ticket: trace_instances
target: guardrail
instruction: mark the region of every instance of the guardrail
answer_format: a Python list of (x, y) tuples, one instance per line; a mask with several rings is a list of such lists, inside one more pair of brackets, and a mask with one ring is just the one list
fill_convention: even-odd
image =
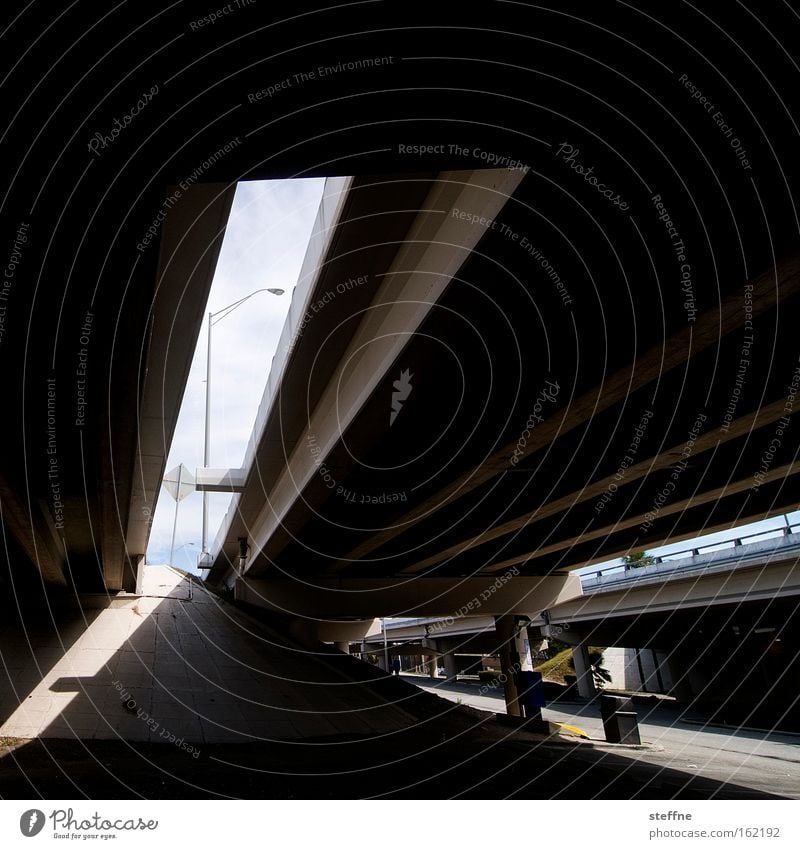
[[(698, 556), (704, 551), (711, 549), (723, 551), (726, 546), (734, 549), (745, 544), (744, 540), (752, 540), (756, 538), (778, 533), (785, 537), (797, 533), (794, 529), (800, 528), (800, 523), (791, 524), (787, 523), (784, 527), (772, 529), (719, 541), (659, 556), (654, 556), (652, 563), (646, 565), (658, 565)], [(642, 568), (627, 564), (618, 564), (593, 572), (586, 573), (581, 576), (581, 581), (597, 580), (609, 574), (635, 572)], [(800, 535), (797, 542), (800, 543)]]

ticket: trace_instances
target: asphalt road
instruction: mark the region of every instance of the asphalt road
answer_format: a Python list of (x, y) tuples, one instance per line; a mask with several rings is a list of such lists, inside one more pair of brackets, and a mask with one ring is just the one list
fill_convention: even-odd
[[(729, 729), (705, 725), (701, 716), (679, 710), (672, 701), (662, 700), (655, 707), (637, 706), (640, 734), (645, 749), (639, 750), (605, 744), (598, 704), (582, 702), (559, 702), (545, 708), (542, 715), (545, 719), (578, 727), (600, 746), (631, 759), (707, 777), (793, 798), (800, 798), (800, 735)], [(426, 690), (476, 709), (505, 714), (505, 706), (501, 687), (491, 691), (476, 682), (435, 682), (428, 678), (408, 675), (404, 677)]]

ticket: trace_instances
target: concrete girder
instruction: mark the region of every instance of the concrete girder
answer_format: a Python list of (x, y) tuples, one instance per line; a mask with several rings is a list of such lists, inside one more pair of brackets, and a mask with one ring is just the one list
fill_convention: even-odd
[[(577, 490), (538, 507), (533, 516), (530, 510), (512, 519), (485, 530), (481, 534), (466, 538), (418, 562), (402, 574), (414, 574), (425, 570), (444, 560), (458, 555), (471, 548), (513, 533), (538, 521), (575, 507), (579, 503), (593, 501), (602, 495), (612, 484), (617, 490), (636, 482), (655, 472), (672, 467), (681, 456), (683, 442), (646, 458), (627, 468), (623, 478), (614, 473), (595, 481)], [(738, 418), (725, 428), (720, 427), (698, 436), (693, 445), (694, 456), (716, 449), (718, 446), (773, 423), (785, 415), (792, 415), (795, 411), (793, 407), (787, 411), (786, 399), (782, 398), (770, 404), (765, 405)], [(485, 571), (490, 572), (504, 567), (494, 566)]]
[(534, 614), (580, 594), (580, 582), (577, 576), (563, 574), (532, 578), (519, 576), (498, 587), (491, 578), (467, 578), (456, 581), (446, 578), (417, 578), (403, 582), (390, 579), (375, 579), (319, 580), (311, 583), (290, 578), (270, 579), (240, 578), (235, 585), (236, 598), (242, 601), (287, 615), (317, 620), (333, 620), (346, 616), (359, 618), (406, 615), (410, 612), (422, 615), (464, 616), (478, 609), (485, 615)]
[[(150, 332), (137, 359), (139, 368), (137, 402), (134, 421), (129, 423), (115, 419), (108, 447), (104, 452), (103, 499), (104, 530), (102, 542), (103, 569), (107, 590), (135, 589), (136, 565), (145, 552), (159, 491), (205, 308), (235, 191), (235, 184), (197, 184), (170, 195), (176, 197), (163, 224), (156, 289), (150, 309)], [(121, 440), (131, 440), (136, 447), (130, 472), (120, 466), (118, 458), (125, 455), (117, 446)]]
[[(687, 326), (664, 342), (651, 348), (635, 361), (618, 370), (600, 385), (593, 388), (571, 402), (566, 414), (551, 416), (538, 426), (526, 448), (527, 454), (532, 454), (628, 397), (637, 390), (686, 362), (691, 357), (719, 343), (721, 338), (741, 328), (745, 319), (741, 307), (741, 294), (728, 295), (719, 306), (701, 314), (693, 324)], [(488, 457), (479, 469), (469, 469), (457, 479), (451, 481), (391, 523), (351, 550), (336, 565), (333, 571), (340, 571), (379, 548), (399, 535), (417, 520), (451, 504), (454, 498), (461, 498), (493, 478), (508, 471), (516, 442), (506, 445)], [(753, 279), (752, 315), (757, 316), (775, 307), (776, 302), (783, 301), (800, 292), (800, 257), (795, 256)]]
[[(433, 182), (435, 174), (423, 174), (412, 179), (336, 177), (327, 179), (322, 199), (276, 353), (265, 388), (243, 464), (247, 472), (246, 488), (224, 521), (213, 544), (208, 581), (218, 584), (238, 555), (238, 538), (248, 536), (266, 500), (285, 470), (288, 456), (297, 444), (307, 423), (308, 410), (316, 407), (338, 361), (337, 346), (342, 344), (334, 332), (368, 307), (374, 286), (383, 278)], [(318, 360), (319, 348), (325, 342), (333, 349), (329, 357)], [(348, 280), (355, 278), (359, 284), (347, 289)], [(303, 393), (291, 390), (298, 383), (304, 387)]]
[[(668, 503), (660, 509), (659, 518), (683, 513), (693, 507), (717, 501), (727, 496), (745, 492), (752, 488), (753, 482), (751, 476), (744, 480), (735, 482), (677, 501)], [(506, 570), (522, 563), (527, 563), (551, 553), (564, 550), (573, 545), (573, 539), (567, 539), (545, 546), (541, 546), (530, 552), (512, 557), (494, 564), (484, 571), (491, 573)], [(636, 527), (646, 521), (647, 513), (642, 513), (611, 524), (595, 528), (582, 534), (581, 541), (585, 542), (596, 539), (604, 539), (623, 529)], [(773, 469), (765, 473), (761, 485), (784, 479), (800, 472), (800, 465), (791, 463)], [(603, 552), (603, 559), (608, 560), (628, 553), (627, 549), (619, 552)], [(681, 535), (673, 535), (669, 541), (676, 542), (697, 535), (691, 532)], [(771, 515), (783, 513), (785, 509), (777, 506)], [(744, 524), (751, 520), (743, 516), (739, 518), (738, 524)], [(706, 527), (705, 533), (713, 533), (718, 528)], [(769, 517), (762, 515), (752, 521)]]
[(195, 489), (199, 492), (216, 492), (239, 493), (244, 491), (246, 480), (246, 470), (242, 468), (232, 469), (222, 469), (198, 467), (195, 474)]
[[(253, 556), (245, 568), (246, 574), (282, 527), (289, 512), (316, 474), (321, 464), (340, 441), (344, 432), (394, 365), (408, 341), (421, 325), (486, 231), (485, 221), (494, 220), (522, 179), (522, 173), (506, 170), (444, 172), (435, 183), (405, 240), (355, 330), (349, 345), (312, 413), (266, 503), (254, 522), (250, 534)], [(467, 225), (452, 212), (469, 209), (472, 217)], [(268, 555), (273, 558), (277, 552), (272, 545)]]
[(580, 623), (647, 614), (670, 612), (679, 609), (698, 607), (705, 608), (712, 604), (733, 604), (800, 595), (800, 572), (797, 568), (797, 558), (793, 558), (780, 562), (743, 567), (738, 569), (722, 568), (715, 570), (711, 567), (668, 580), (639, 582), (611, 592), (597, 592), (581, 596), (548, 609), (548, 620), (551, 628), (567, 623), (580, 629)]

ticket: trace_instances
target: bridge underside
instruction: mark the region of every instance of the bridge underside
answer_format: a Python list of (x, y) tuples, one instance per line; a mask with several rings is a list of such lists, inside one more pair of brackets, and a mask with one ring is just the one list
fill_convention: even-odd
[[(485, 179), (479, 172), (439, 172), (388, 269), (408, 280), (443, 271), (423, 252), (409, 252), (408, 244), (455, 245), (456, 265), (445, 285), (423, 293), (424, 313), (392, 310), (378, 280), (361, 287), (358, 303), (343, 296), (335, 309), (312, 315), (297, 348), (311, 332), (316, 359), (293, 370), (270, 407), (275, 420), (284, 421), (282, 407), (311, 386), (312, 401), (304, 418), (261, 436), (264, 446), (284, 445), (282, 477), (253, 465), (235, 522), (222, 531), (209, 580), (232, 583), (237, 572), (284, 599), (290, 586), (300, 611), (313, 602), (302, 583), (355, 591), (363, 580), (423, 584), (428, 580), (561, 575), (575, 567), (792, 510), (800, 500), (794, 442), (786, 438), (796, 407), (798, 349), (791, 318), (800, 305), (800, 260), (790, 255), (776, 263), (753, 243), (745, 278), (739, 256), (704, 257), (702, 226), (693, 231), (688, 214), (684, 238), (698, 249), (691, 313), (663, 247), (657, 217), (644, 216), (645, 241), (631, 237), (629, 219), (611, 220), (603, 231), (580, 233), (581, 253), (573, 249), (581, 223), (568, 217), (544, 219), (542, 209), (560, 210), (559, 192), (531, 172), (510, 186), (500, 208), (487, 214)], [(358, 277), (371, 235), (360, 231), (366, 243), (345, 253), (330, 244), (323, 267), (336, 263), (338, 280)], [(481, 233), (460, 213), (485, 214)], [(322, 385), (317, 362), (338, 363)], [(568, 282), (569, 302), (545, 264)], [(331, 287), (331, 277), (319, 274), (316, 297)], [(410, 297), (409, 286), (396, 285), (395, 297)], [(396, 176), (391, 183), (398, 199), (405, 191)], [(407, 206), (385, 208), (388, 221)], [(348, 614), (348, 594), (341, 593), (342, 614)], [(247, 556), (241, 562), (239, 540), (247, 542)], [(624, 244), (624, 261), (614, 252)], [(385, 339), (403, 341), (390, 349)]]
[[(302, 336), (316, 347), (310, 360), (300, 339), (292, 381), (280, 388), (281, 402), (296, 417), (258, 449), (272, 458), (261, 485), (241, 494), (248, 575), (261, 579), (458, 577), (503, 574), (541, 575), (793, 508), (800, 500), (787, 402), (797, 366), (798, 242), (793, 125), (785, 109), (756, 114), (735, 97), (725, 104), (725, 118), (747, 142), (745, 162), (665, 64), (626, 75), (613, 62), (564, 61), (563, 38), (572, 56), (594, 56), (596, 25), (567, 25), (547, 11), (517, 8), (519, 32), (537, 32), (536, 60), (560, 69), (559, 78), (529, 70), (532, 40), (486, 29), (482, 10), (466, 12), (458, 33), (469, 62), (405, 61), (411, 31), (417, 56), (438, 56), (451, 11), (426, 7), (418, 28), (378, 7), (362, 9), (379, 92), (349, 90), (359, 74), (329, 73), (318, 86), (292, 87), (282, 100), (264, 95), (266, 82), (293, 78), (299, 63), (292, 51), (264, 59), (262, 33), (280, 31), (286, 43), (315, 44), (308, 66), (342, 68), (343, 58), (366, 56), (344, 20), (299, 17), (279, 23), (257, 4), (247, 8), (247, 36), (235, 41), (237, 73), (208, 79), (202, 67), (224, 55), (208, 48), (218, 27), (197, 32), (141, 59), (135, 38), (113, 54), (130, 60), (118, 87), (93, 69), (108, 54), (109, 24), (67, 14), (53, 32), (84, 45), (70, 70), (50, 75), (20, 107), (51, 116), (40, 129), (16, 116), (6, 140), (23, 151), (5, 202), (20, 257), (3, 343), (6, 399), (14, 409), (0, 469), (3, 526), (10, 541), (3, 579), (85, 589), (131, 587), (172, 430), (235, 180), (350, 174), (372, 213), (342, 219), (323, 259), (338, 282), (373, 276), (314, 315)], [(164, 88), (99, 156), (83, 143), (159, 82)], [(302, 420), (314, 419), (321, 472), (292, 478), (270, 521), (276, 466), (308, 472)], [(146, 25), (185, 35), (184, 13), (170, 7), (150, 23), (134, 8), (118, 10), (113, 32), (138, 32)], [(785, 70), (781, 52), (770, 50), (752, 84), (769, 104)], [(676, 39), (669, 46), (670, 66), (700, 78), (706, 73), (689, 41)], [(473, 188), (487, 164), (506, 174), (494, 197), (452, 190), (462, 173)], [(406, 295), (406, 310), (378, 310), (379, 283), (394, 261), (397, 293)], [(619, 9), (620, 46), (641, 44), (652, 22)], [(715, 67), (741, 69), (736, 45), (719, 44), (711, 22), (693, 22), (718, 48)], [(237, 535), (222, 539), (210, 580), (219, 583), (236, 555)], [(68, 89), (99, 108), (92, 115), (52, 108)], [(498, 55), (504, 56), (501, 97), (483, 85)], [(362, 379), (366, 361), (376, 366), (361, 395), (342, 391)], [(362, 356), (342, 361), (351, 344), (362, 345)], [(790, 111), (798, 95), (792, 88), (781, 101)]]
[[(8, 322), (3, 340), (5, 394), (17, 411), (4, 419), (4, 449), (0, 466), (0, 498), (5, 546), (0, 562), (0, 585), (22, 605), (41, 605), (41, 590), (71, 594), (135, 589), (139, 567), (145, 555), (156, 502), (194, 348), (235, 189), (229, 184), (147, 189), (145, 196), (158, 205), (147, 223), (138, 217), (121, 224), (111, 216), (94, 218), (80, 239), (72, 229), (78, 219), (55, 231), (50, 248), (34, 227), (22, 251), (18, 275), (39, 279), (39, 286), (25, 289), (18, 280), (14, 293), (15, 322)], [(130, 254), (127, 249), (143, 240), (151, 247)], [(105, 247), (99, 252), (89, 247), (94, 240)]]
[[(185, 4), (35, 4), (17, 14), (9, 30), (4, 108), (0, 356), (5, 404), (0, 462), (0, 612), (27, 606), (2, 654), (13, 659), (0, 705), (4, 722), (34, 693), (75, 729), (83, 762), (87, 700), (96, 723), (115, 715), (122, 739), (143, 740), (142, 726), (124, 715), (109, 666), (70, 670), (72, 648), (91, 651), (81, 615), (60, 650), (28, 639), (36, 614), (57, 643), (54, 597), (134, 590), (236, 182), (280, 178), (331, 178), (304, 269), (242, 472), (205, 476), (235, 486), (238, 498), (208, 557), (208, 589), (264, 604), (282, 625), (323, 620), (330, 639), (349, 639), (382, 613), (495, 616), (505, 671), (522, 657), (520, 618), (564, 600), (575, 567), (797, 509), (800, 500), (795, 413), (800, 385), (800, 247), (797, 67), (788, 46), (798, 42), (798, 19), (788, 4), (728, 4), (722, 21), (715, 8), (594, 4), (350, 4), (358, 26), (337, 6), (301, 13), (259, 1), (200, 27)], [(244, 703), (265, 692), (274, 710), (345, 715), (355, 704), (368, 726), (371, 695), (343, 697), (338, 672), (308, 657), (308, 641), (257, 639), (209, 592), (206, 612), (187, 624), (194, 599), (170, 598), (159, 611), (130, 612), (114, 668), (156, 694), (162, 659), (192, 697), (157, 721), (209, 722), (208, 748), (218, 716), (209, 681), (229, 695), (238, 679)], [(498, 776), (496, 795), (553, 794), (552, 763), (558, 761), (562, 795), (689, 794), (686, 776), (646, 776), (604, 753), (563, 758), (538, 745), (499, 764), (483, 738), (467, 749), (446, 723), (429, 732), (425, 710), (399, 720), (393, 704), (409, 694), (381, 690), (391, 722), (373, 729), (372, 741), (400, 725), (424, 735), (397, 788), (393, 733), (358, 761), (341, 744), (347, 724), (332, 726), (327, 775), (315, 760), (293, 785), (283, 777), (298, 751), (291, 738), (283, 764), (266, 760), (262, 735), (236, 703), (245, 768), (273, 767), (282, 785), (330, 794), (354, 768), (353, 793), (375, 794), (371, 768), (386, 778), (387, 793), (483, 793), (474, 774)], [(781, 642), (798, 651), (792, 596), (676, 613), (669, 636), (679, 661), (710, 677), (696, 683), (713, 693), (717, 680), (691, 643), (699, 633), (720, 668), (729, 656), (783, 687), (797, 663), (771, 664), (770, 628), (781, 626)], [(194, 757), (171, 751), (133, 792), (146, 796), (165, 777), (180, 774), (185, 795), (201, 780)], [(621, 642), (623, 622), (607, 617), (585, 626), (599, 641)], [(207, 794), (255, 793), (234, 766)], [(91, 795), (120, 790), (100, 754)], [(299, 654), (309, 682), (288, 692), (281, 688)], [(189, 676), (194, 646), (203, 642), (203, 676)], [(64, 771), (41, 794), (63, 799)], [(611, 771), (587, 783), (586, 758)], [(339, 653), (354, 677), (371, 668)], [(753, 637), (733, 652), (735, 627)]]

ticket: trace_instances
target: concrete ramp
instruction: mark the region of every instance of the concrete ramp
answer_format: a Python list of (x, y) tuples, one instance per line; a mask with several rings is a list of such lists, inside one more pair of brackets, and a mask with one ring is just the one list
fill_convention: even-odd
[(0, 632), (0, 737), (105, 739), (172, 743), (192, 755), (204, 743), (315, 739), (343, 735), (387, 735), (414, 724), (413, 716), (383, 699), (370, 688), (350, 680), (321, 655), (299, 647), (251, 619), (169, 567), (146, 567), (141, 595), (84, 597), (82, 612), (56, 612), (35, 621), (26, 616), (23, 624), (5, 624)]

